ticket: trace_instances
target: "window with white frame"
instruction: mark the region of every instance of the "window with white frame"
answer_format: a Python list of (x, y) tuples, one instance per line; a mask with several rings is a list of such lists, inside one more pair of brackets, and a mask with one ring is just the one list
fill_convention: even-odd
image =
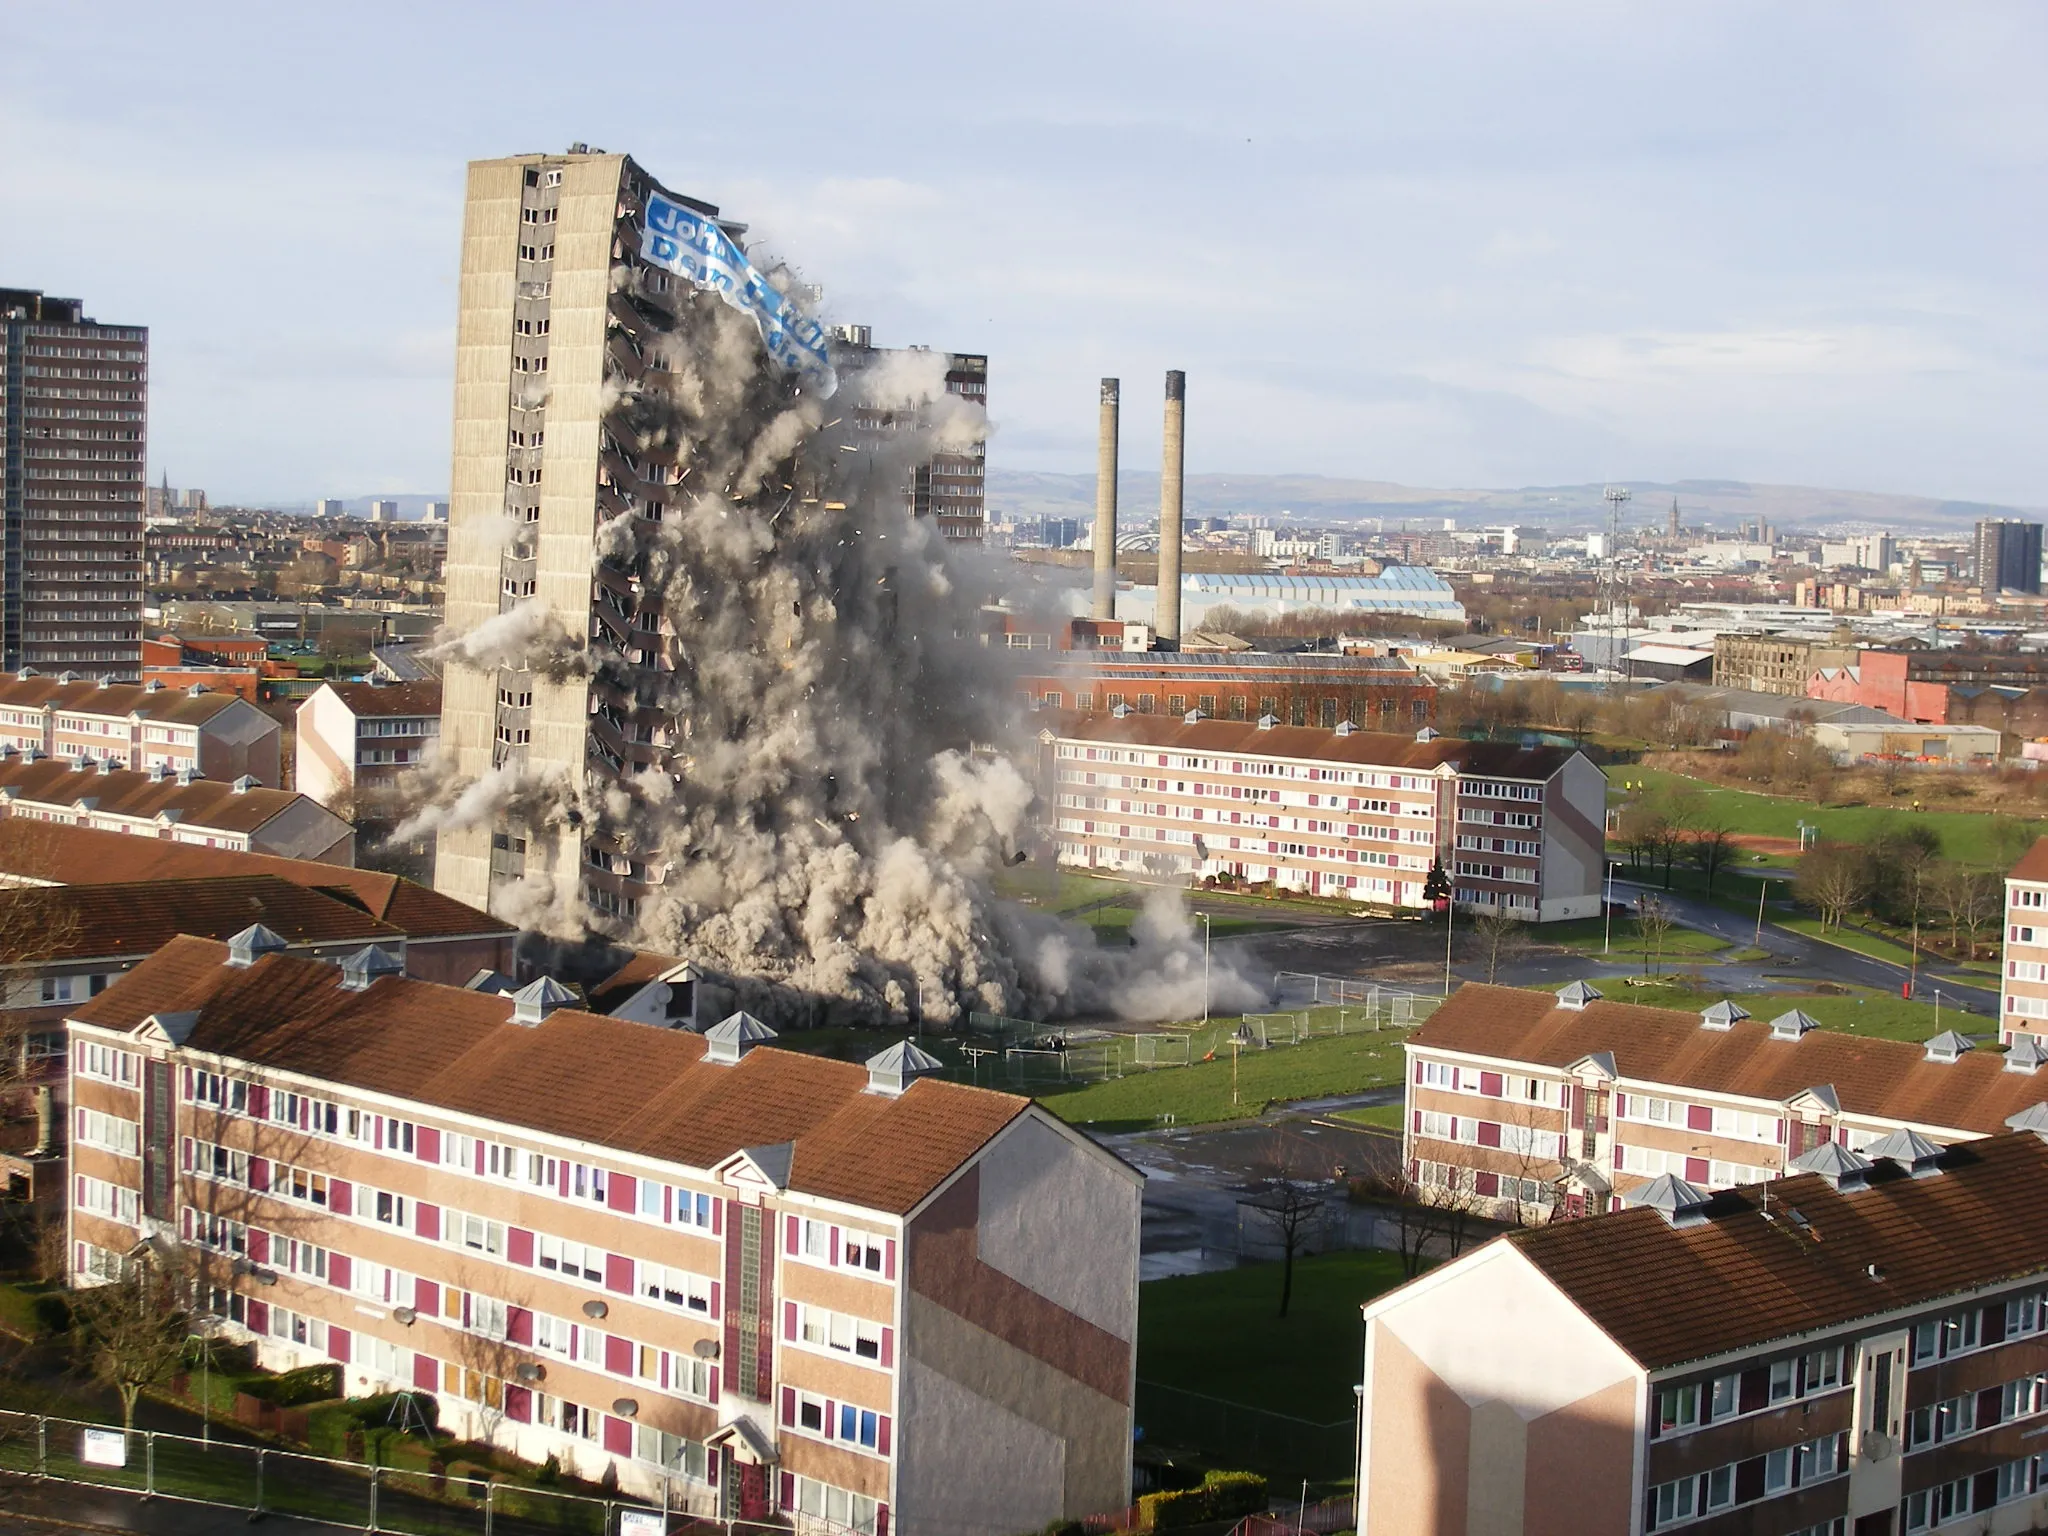
[(861, 1536), (874, 1536), (878, 1528), (878, 1504), (874, 1499), (809, 1477), (799, 1476), (794, 1479), (796, 1500), (795, 1513), (826, 1522), (834, 1529), (843, 1529)]
[(542, 1234), (537, 1239), (537, 1261), (540, 1268), (556, 1272), (565, 1278), (601, 1283), (604, 1278), (605, 1253), (602, 1249)]
[(827, 1309), (799, 1303), (797, 1307), (797, 1339), (813, 1348), (829, 1350), (855, 1358), (880, 1363), (883, 1326), (878, 1322)]
[(130, 1157), (139, 1155), (140, 1126), (136, 1122), (80, 1106), (75, 1113), (76, 1127), (75, 1138), (78, 1143)]
[(76, 1180), (75, 1200), (78, 1209), (131, 1226), (136, 1225), (139, 1219), (138, 1192), (134, 1189), (87, 1176), (79, 1176)]
[(138, 1081), (137, 1057), (134, 1053), (90, 1040), (79, 1041), (76, 1069), (81, 1075), (98, 1080), (125, 1086), (135, 1086)]
[(447, 1208), (443, 1213), (443, 1243), (496, 1257), (503, 1257), (506, 1245), (506, 1224), (474, 1214)]
[(709, 1278), (680, 1268), (642, 1261), (637, 1264), (638, 1293), (645, 1298), (704, 1315), (710, 1314), (712, 1282)]

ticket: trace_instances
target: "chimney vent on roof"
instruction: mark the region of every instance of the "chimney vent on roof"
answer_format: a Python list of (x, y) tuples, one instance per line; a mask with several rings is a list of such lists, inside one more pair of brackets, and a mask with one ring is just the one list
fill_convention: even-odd
[(171, 770), (167, 762), (160, 760), (151, 764), (147, 771), (150, 781), (154, 783), (160, 783), (164, 781), (170, 776)]
[(1963, 1054), (1975, 1048), (1973, 1042), (1955, 1031), (1949, 1029), (1926, 1041), (1924, 1060), (1952, 1064)]
[(1623, 1195), (1623, 1205), (1657, 1210), (1671, 1227), (1682, 1228), (1704, 1224), (1707, 1219), (1705, 1212), (1713, 1196), (1708, 1192), (1667, 1172)]
[(1426, 744), (1438, 739), (1440, 733), (1433, 728), (1425, 725), (1421, 730), (1417, 731), (1414, 738), (1416, 742)]
[(2043, 1140), (2048, 1142), (2048, 1103), (2038, 1103), (2007, 1118), (2004, 1123), (2010, 1129), (2017, 1131), (2031, 1131)]
[(1701, 1012), (1702, 1029), (1726, 1032), (1731, 1029), (1734, 1023), (1751, 1017), (1747, 1010), (1729, 1000), (1724, 999)]
[(403, 974), (403, 965), (388, 952), (373, 943), (345, 957), (340, 963), (342, 990), (366, 991), (382, 976)]
[(1914, 1179), (1938, 1175), (1943, 1172), (1938, 1163), (1945, 1149), (1925, 1136), (1908, 1128), (1900, 1128), (1862, 1148), (1865, 1156), (1873, 1160), (1889, 1160), (1910, 1171)]
[(60, 684), (68, 684), (78, 680), (78, 675), (73, 671), (67, 670), (59, 673), (56, 679)]
[(118, 765), (113, 757), (109, 756), (100, 760), (97, 765), (97, 771), (103, 775), (110, 774), (116, 770)]
[(1276, 727), (1278, 723), (1277, 718), (1270, 714), (1263, 714), (1257, 719), (1256, 728), (1262, 731), (1270, 730)]
[(1802, 1010), (1793, 1009), (1771, 1020), (1770, 1025), (1771, 1038), (1782, 1040), (1798, 1040), (1806, 1033), (1819, 1027), (1819, 1022)]
[(1128, 706), (1123, 704), (1116, 704), (1111, 711), (1112, 717), (1116, 719), (1125, 719), (1130, 713)]
[(866, 1061), (869, 1077), (868, 1092), (893, 1097), (899, 1097), (915, 1079), (943, 1071), (943, 1063), (911, 1041), (905, 1040), (897, 1045), (886, 1049)]
[(1559, 989), (1556, 994), (1558, 1001), (1557, 1006), (1570, 1011), (1582, 1011), (1590, 1002), (1601, 999), (1603, 994), (1585, 981), (1574, 981)]
[(255, 923), (227, 939), (229, 954), (225, 964), (233, 968), (248, 968), (265, 954), (284, 951), (289, 947), (287, 940), (260, 923)]
[(188, 786), (194, 783), (204, 776), (196, 765), (186, 764), (177, 770), (176, 776), (178, 784)]
[(543, 976), (535, 981), (511, 993), (513, 1005), (512, 1022), (525, 1025), (537, 1025), (558, 1008), (577, 1001), (576, 993), (550, 976)]
[(232, 792), (238, 794), (245, 794), (250, 790), (261, 786), (254, 776), (246, 774), (235, 779), (232, 784)]
[(2038, 1036), (2023, 1032), (2015, 1035), (2004, 1057), (2004, 1070), (2032, 1075), (2044, 1062), (2048, 1062), (2048, 1053), (2044, 1053)]
[(164, 691), (165, 686), (160, 679), (153, 679), (145, 684), (145, 691), (149, 693)]
[(1188, 710), (1183, 717), (1184, 724), (1191, 725), (1197, 724), (1202, 720), (1203, 716), (1200, 710), (1198, 708)]
[(1340, 721), (1335, 730), (1335, 734), (1340, 738), (1345, 738), (1352, 734), (1355, 728), (1349, 720)]
[(196, 697), (209, 692), (209, 688), (204, 683), (194, 682), (187, 689), (188, 695)]
[(1872, 1161), (1868, 1156), (1845, 1148), (1833, 1140), (1828, 1140), (1790, 1161), (1788, 1167), (1798, 1171), (1820, 1175), (1836, 1190), (1860, 1188), (1866, 1184)]
[(703, 1032), (708, 1046), (704, 1060), (717, 1064), (735, 1064), (754, 1047), (777, 1038), (777, 1032), (750, 1014), (740, 1010)]

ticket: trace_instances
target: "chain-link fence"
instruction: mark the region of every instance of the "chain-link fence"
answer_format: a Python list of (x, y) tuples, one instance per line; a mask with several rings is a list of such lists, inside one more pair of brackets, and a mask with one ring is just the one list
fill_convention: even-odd
[[(0, 1471), (262, 1514), (294, 1515), (370, 1531), (416, 1536), (753, 1536), (788, 1531), (789, 1526), (719, 1516), (715, 1491), (672, 1479), (658, 1502), (580, 1494), (505, 1482), (482, 1470), (407, 1469), (355, 1463), (248, 1444), (148, 1431), (0, 1410)], [(840, 1527), (808, 1521), (804, 1529), (838, 1533)]]
[(1141, 1380), (1137, 1383), (1136, 1421), (1148, 1443), (1197, 1451), (1223, 1465), (1265, 1473), (1269, 1478), (1323, 1481), (1354, 1475), (1356, 1423), (1350, 1418), (1323, 1424), (1228, 1401), (1187, 1390)]
[(1403, 1027), (1424, 1021), (1444, 999), (1367, 980), (1288, 971), (1275, 972), (1270, 994), (1273, 1005), (1279, 1008), (1309, 1007), (1341, 1010), (1361, 1028)]

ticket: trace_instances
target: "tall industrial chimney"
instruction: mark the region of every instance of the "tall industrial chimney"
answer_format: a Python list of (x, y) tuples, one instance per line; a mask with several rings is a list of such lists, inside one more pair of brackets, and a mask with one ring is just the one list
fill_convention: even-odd
[(1115, 619), (1116, 535), (1119, 412), (1119, 380), (1105, 377), (1100, 387), (1097, 502), (1093, 541), (1093, 619), (1111, 620)]
[(1174, 369), (1165, 376), (1165, 405), (1155, 628), (1160, 650), (1178, 650), (1181, 633), (1185, 374)]

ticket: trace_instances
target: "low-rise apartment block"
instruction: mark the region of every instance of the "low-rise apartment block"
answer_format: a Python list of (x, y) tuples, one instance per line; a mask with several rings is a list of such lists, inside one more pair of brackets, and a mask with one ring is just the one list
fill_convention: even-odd
[(190, 770), (225, 783), (246, 776), (269, 788), (281, 788), (281, 728), (247, 699), (197, 686), (182, 692), (157, 683), (129, 684), (80, 680), (65, 672), (54, 676), (25, 672), (0, 675), (0, 747), (64, 758), (102, 762), (137, 771), (159, 768), (175, 773)]
[(1407, 1039), (1406, 1152), (1411, 1177), (1426, 1187), (1459, 1190), (1496, 1214), (1523, 1221), (1588, 1214), (1617, 1204), (1633, 1190), (1667, 1174), (1710, 1190), (1776, 1178), (1800, 1155), (1830, 1142), (1853, 1152), (1903, 1130), (1941, 1145), (1997, 1133), (2010, 1115), (2048, 1094), (2047, 1055), (2031, 1043), (2000, 1056), (1951, 1031), (1920, 1044), (1829, 1031), (1795, 1008), (1765, 1022), (1731, 1001), (1694, 1013), (1607, 1001), (1587, 983), (1575, 982), (1553, 993), (1467, 983)]
[(1667, 1175), (1646, 1187), (1625, 1211), (1508, 1234), (1367, 1305), (1358, 1520), (1359, 1536), (1470, 1536), (1470, 1532), (1722, 1536), (1911, 1536), (1944, 1531), (1983, 1536), (2042, 1529), (2048, 1518), (2041, 1435), (2048, 1426), (2048, 1145), (2048, 1103), (2018, 1115), (2019, 1129), (1941, 1150), (1902, 1132), (1857, 1154), (1830, 1144), (1802, 1156), (1796, 1177), (1713, 1195)]
[(112, 767), (106, 758), (95, 763), (47, 758), (0, 747), (0, 815), (203, 846), (349, 865), (355, 858), (355, 826), (307, 794), (264, 787), (248, 775), (230, 782), (213, 781), (188, 768), (174, 772), (160, 764), (142, 772)]
[(1128, 1503), (1141, 1176), (1028, 1100), (932, 1079), (937, 1062), (905, 1041), (859, 1065), (779, 1050), (761, 1023), (739, 1013), (701, 1034), (600, 1017), (561, 1006), (569, 994), (547, 979), (507, 996), (408, 981), (373, 947), (335, 966), (275, 952), (244, 935), (234, 945), (182, 937), (69, 1015), (76, 1109), (92, 1117), (71, 1148), (70, 1268), (79, 1285), (114, 1274), (142, 1237), (184, 1246), (199, 1264), (204, 1304), (226, 1336), (253, 1341), (270, 1366), (340, 1360), (351, 1394), (410, 1387), (436, 1394), (444, 1424), (650, 1496), (666, 1481), (669, 1508), (868, 1536), (1001, 1536)]
[(420, 884), (386, 872), (89, 829), (84, 827), (0, 817), (0, 886), (102, 887), (108, 885), (268, 876), (347, 902), (376, 922), (404, 935), (404, 947), (388, 946), (403, 959), (406, 975), (460, 986), (484, 970), (505, 974), (516, 971), (518, 931), (511, 925)]
[(2048, 839), (2042, 839), (2012, 868), (2005, 881), (2004, 929), (2000, 1018), (2000, 1038), (2009, 1043), (2022, 1034), (2033, 1037), (2038, 1045), (2048, 1045)]
[(1045, 801), (1054, 805), (1059, 863), (1175, 879), (1226, 877), (1394, 908), (1422, 908), (1430, 866), (1440, 861), (1462, 909), (1551, 921), (1598, 914), (1604, 858), (1605, 775), (1578, 750), (1447, 739), (1428, 729), (1409, 735), (1282, 726), (1267, 718), (1254, 723), (1125, 711), (1093, 716), (1069, 715), (1041, 732)]
[(390, 786), (404, 773), (423, 764), (436, 745), (440, 728), (441, 688), (437, 680), (406, 683), (323, 683), (296, 711), (295, 788), (329, 806), (352, 799), (362, 792)]

